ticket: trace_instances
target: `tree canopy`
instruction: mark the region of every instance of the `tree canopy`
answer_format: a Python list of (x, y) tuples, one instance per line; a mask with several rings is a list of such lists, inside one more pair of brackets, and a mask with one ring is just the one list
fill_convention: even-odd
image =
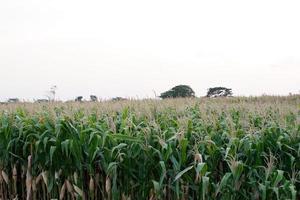
[(232, 90), (231, 88), (221, 87), (212, 87), (214, 88), (209, 88), (206, 96), (209, 97), (226, 97), (231, 96), (233, 95)]
[(186, 97), (195, 97), (195, 93), (191, 87), (187, 85), (178, 85), (167, 91), (160, 94), (162, 95), (158, 96), (163, 99), (167, 98), (171, 98)]
[(127, 100), (126, 98), (120, 97), (115, 97), (110, 100), (114, 101), (118, 101)]
[(90, 95), (90, 101), (95, 102), (99, 101), (98, 100), (97, 96), (95, 95)]
[(82, 102), (83, 96), (79, 96), (75, 98), (75, 101), (78, 102)]

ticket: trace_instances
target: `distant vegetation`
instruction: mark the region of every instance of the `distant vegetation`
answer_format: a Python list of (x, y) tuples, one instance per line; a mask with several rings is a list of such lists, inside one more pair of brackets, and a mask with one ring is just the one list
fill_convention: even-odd
[(232, 90), (233, 89), (222, 87), (212, 87), (214, 88), (209, 88), (206, 96), (209, 97), (226, 97), (231, 96), (233, 95)]
[(128, 100), (126, 98), (120, 97), (115, 97), (110, 100), (115, 101), (119, 101)]
[[(171, 89), (161, 93), (159, 96), (154, 95), (162, 99), (175, 98), (189, 98), (196, 97), (194, 90), (188, 85), (178, 85), (171, 88)], [(213, 98), (222, 97), (232, 97), (233, 93), (231, 88), (221, 87), (211, 87), (213, 88), (208, 88), (207, 93), (205, 97)], [(55, 99), (56, 95), (57, 86), (52, 86), (48, 92), (48, 95), (46, 95), (47, 99), (39, 99), (35, 100), (35, 102), (40, 103), (53, 102), (58, 101)], [(71, 100), (67, 100), (66, 102), (74, 101), (79, 102), (87, 101), (96, 102), (103, 101), (100, 97), (100, 101), (96, 95), (90, 95), (88, 100), (83, 98), (85, 97), (81, 96), (77, 96), (75, 99)], [(0, 104), (12, 103), (16, 103), (20, 102), (19, 98), (9, 98), (8, 100), (4, 102), (0, 102)], [(115, 101), (127, 100), (127, 98), (117, 96), (110, 99), (110, 100)], [(298, 95), (290, 93), (290, 96)], [(24, 99), (20, 101), (25, 102)]]
[(79, 96), (75, 98), (75, 101), (78, 102), (82, 102), (83, 96)]
[(9, 98), (7, 102), (10, 103), (16, 103), (20, 101), (18, 98), (10, 98), (10, 100)]
[(195, 93), (191, 87), (187, 85), (178, 85), (167, 91), (160, 94), (162, 95), (158, 96), (163, 99), (167, 98), (171, 98), (188, 97), (195, 97)]
[(97, 96), (93, 95), (90, 95), (90, 101), (94, 102), (98, 101), (98, 100)]
[[(171, 88), (171, 89), (161, 93), (159, 96), (154, 96), (162, 99), (175, 98), (189, 98), (196, 97), (194, 90), (188, 85), (178, 85)], [(232, 97), (233, 93), (231, 88), (221, 87), (210, 87), (212, 88), (208, 88), (207, 93), (205, 97), (213, 98), (222, 97)], [(59, 101), (55, 99), (56, 95), (57, 86), (52, 86), (48, 92), (47, 96), (46, 94), (47, 99), (40, 99), (34, 100), (34, 102), (41, 103), (52, 102)], [(88, 101), (95, 102), (104, 101), (100, 97), (100, 101), (96, 95), (91, 95), (90, 94), (89, 99), (84, 99), (84, 97), (82, 96), (78, 96), (74, 99), (65, 101), (66, 102), (73, 102), (71, 101), (79, 102)], [(20, 102), (19, 98), (10, 98), (6, 101), (0, 103), (1, 104), (12, 103), (16, 103)], [(112, 101), (116, 101), (127, 100), (127, 98), (117, 96), (110, 99)], [(297, 94), (294, 94), (290, 93), (289, 96), (297, 96)], [(262, 96), (269, 96), (264, 94), (263, 94)], [(20, 101), (25, 102), (24, 99)]]
[(49, 102), (49, 99), (38, 99), (34, 102), (41, 103)]

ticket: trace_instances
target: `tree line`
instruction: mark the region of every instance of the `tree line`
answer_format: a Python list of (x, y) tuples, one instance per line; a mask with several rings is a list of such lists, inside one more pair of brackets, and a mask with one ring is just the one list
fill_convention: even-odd
[[(162, 93), (158, 96), (158, 97), (162, 99), (171, 98), (188, 98), (195, 97), (195, 93), (193, 89), (190, 86), (186, 85), (177, 85), (169, 90)], [(211, 87), (213, 88), (209, 88), (207, 92), (206, 97), (216, 98), (217, 97), (229, 97), (233, 95), (232, 89), (231, 88), (221, 87)], [(55, 88), (51, 87), (50, 93), (52, 96), (49, 95), (47, 99), (38, 99), (34, 102), (41, 103), (53, 101), (54, 101), (57, 87), (55, 85)], [(93, 102), (97, 102), (99, 98), (95, 95), (90, 95), (89, 101)], [(18, 98), (12, 98), (8, 99), (7, 103), (16, 103), (20, 101)], [(78, 96), (73, 100), (76, 102), (83, 102), (83, 96)], [(115, 101), (126, 100), (126, 98), (120, 97), (115, 97), (110, 100)]]
[[(163, 99), (172, 98), (188, 98), (195, 97), (195, 93), (193, 89), (189, 86), (187, 85), (177, 85), (169, 90), (162, 93), (161, 93), (159, 97)], [(231, 88), (221, 87), (211, 87), (213, 88), (209, 88), (207, 92), (206, 97), (214, 98), (219, 97), (229, 97), (233, 95), (232, 89)], [(98, 101), (97, 97), (94, 95), (90, 95), (90, 101), (94, 102)], [(126, 98), (118, 97), (116, 97), (111, 99), (113, 101), (126, 100)], [(79, 96), (75, 98), (76, 103), (77, 102), (82, 102), (83, 98), (83, 96)]]

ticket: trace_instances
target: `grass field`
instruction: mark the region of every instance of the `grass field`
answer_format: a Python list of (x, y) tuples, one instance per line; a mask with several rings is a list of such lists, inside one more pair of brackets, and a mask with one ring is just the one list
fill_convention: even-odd
[(152, 199), (183, 199), (300, 199), (300, 95), (283, 97), (240, 97), (220, 99), (197, 98), (193, 99), (147, 100), (90, 103), (24, 103), (0, 105), (0, 199), (62, 199)]

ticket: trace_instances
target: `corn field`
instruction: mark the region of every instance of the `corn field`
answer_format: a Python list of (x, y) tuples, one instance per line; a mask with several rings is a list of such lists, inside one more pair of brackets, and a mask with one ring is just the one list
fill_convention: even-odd
[(209, 199), (300, 199), (300, 96), (282, 97), (232, 98), (224, 99), (194, 99), (154, 100), (90, 103), (21, 103), (9, 105), (0, 105), (0, 200), (15, 199), (30, 200), (45, 199), (76, 200), (112, 199), (133, 200), (138, 199), (153, 200), (164, 199), (168, 200)]

